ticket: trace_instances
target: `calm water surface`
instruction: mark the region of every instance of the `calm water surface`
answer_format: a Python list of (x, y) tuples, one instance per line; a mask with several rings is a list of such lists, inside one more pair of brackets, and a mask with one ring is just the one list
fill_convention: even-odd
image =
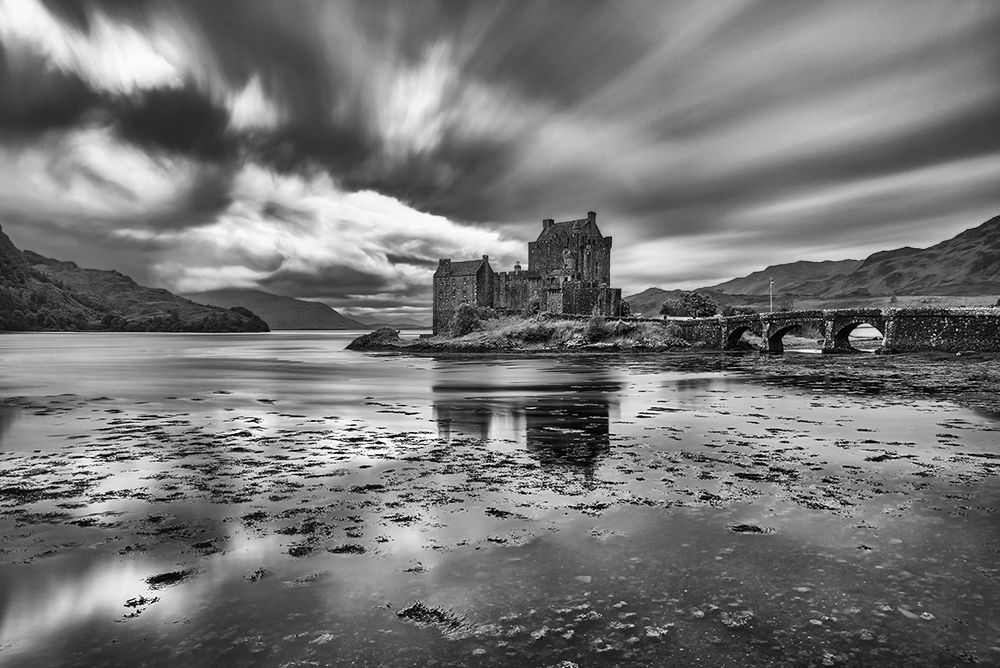
[(266, 335), (118, 334), (13, 334), (0, 336), (0, 666), (425, 666), (429, 665), (628, 666), (880, 666), (1000, 664), (1000, 478), (1000, 422), (948, 403), (893, 399), (866, 388), (737, 375), (714, 363), (701, 372), (677, 371), (667, 357), (543, 357), (528, 359), (414, 358), (343, 351), (352, 333), (279, 332)]

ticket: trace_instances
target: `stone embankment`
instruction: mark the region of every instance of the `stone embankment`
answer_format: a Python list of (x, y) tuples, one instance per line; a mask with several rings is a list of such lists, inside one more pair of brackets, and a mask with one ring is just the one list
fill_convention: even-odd
[(761, 352), (780, 353), (784, 350), (782, 339), (787, 333), (809, 329), (824, 332), (823, 353), (855, 352), (849, 340), (851, 332), (860, 325), (869, 324), (883, 335), (883, 343), (878, 352), (888, 353), (932, 351), (955, 352), (970, 351), (989, 352), (1000, 351), (1000, 307), (979, 307), (974, 308), (837, 309), (782, 312), (724, 317), (720, 316), (676, 321), (682, 338), (693, 344), (722, 349), (737, 348), (745, 332), (761, 337)]

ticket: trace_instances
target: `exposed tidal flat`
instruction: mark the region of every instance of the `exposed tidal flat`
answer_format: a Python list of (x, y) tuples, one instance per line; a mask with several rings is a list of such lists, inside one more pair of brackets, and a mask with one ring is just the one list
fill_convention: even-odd
[(694, 353), (504, 356), (377, 354), (343, 350), (356, 333), (284, 333), (263, 334), (15, 334), (0, 339), (0, 665), (53, 666), (380, 665), (685, 666), (926, 666), (1000, 663), (1000, 519), (1000, 426), (996, 402), (998, 364), (992, 356), (768, 356)]

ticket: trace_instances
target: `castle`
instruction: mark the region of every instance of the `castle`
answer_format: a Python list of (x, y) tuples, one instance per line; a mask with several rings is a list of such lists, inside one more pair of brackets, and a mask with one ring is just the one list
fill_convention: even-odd
[(557, 223), (552, 219), (545, 219), (538, 240), (528, 243), (528, 269), (523, 269), (517, 262), (512, 272), (494, 272), (486, 255), (479, 260), (453, 262), (449, 259), (441, 259), (433, 279), (433, 334), (446, 331), (458, 306), (463, 303), (488, 307), (507, 312), (522, 312), (530, 306), (553, 313), (588, 315), (595, 312), (607, 317), (621, 316), (621, 289), (610, 288), (610, 256), (612, 237), (603, 237), (596, 223), (596, 213), (588, 212), (587, 218)]

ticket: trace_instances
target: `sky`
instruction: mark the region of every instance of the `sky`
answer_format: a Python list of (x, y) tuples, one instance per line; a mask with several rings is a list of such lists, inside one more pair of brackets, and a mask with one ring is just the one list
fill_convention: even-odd
[(573, 220), (595, 211), (603, 234), (613, 236), (612, 283), (627, 295), (654, 286), (666, 289), (708, 286), (776, 264), (801, 260), (860, 259), (877, 250), (930, 245), (1000, 214), (1000, 3), (990, 0), (800, 2), (796, 0), (565, 2), (205, 0), (0, 0), (0, 225), (18, 247), (89, 267), (120, 270), (140, 283), (183, 293), (238, 286), (320, 301), (350, 315), (428, 315), (431, 277), (439, 258), (472, 259), (488, 254), (495, 271), (527, 263), (526, 243), (538, 237), (542, 219)]

